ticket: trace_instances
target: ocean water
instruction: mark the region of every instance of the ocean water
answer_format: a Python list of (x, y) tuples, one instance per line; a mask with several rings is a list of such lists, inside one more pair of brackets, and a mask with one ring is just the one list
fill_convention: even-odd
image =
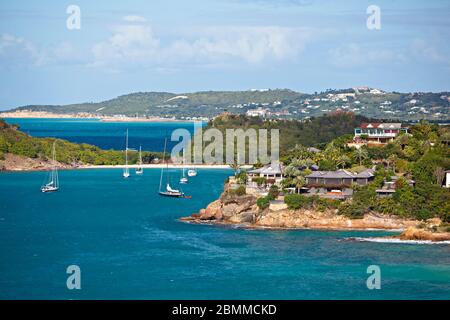
[(143, 150), (150, 151), (163, 151), (164, 147), (164, 138), (167, 134), (169, 140), (168, 144), (169, 148), (177, 143), (170, 141), (170, 135), (172, 131), (179, 128), (186, 129), (192, 134), (194, 131), (194, 122), (134, 122), (130, 123), (118, 122), (104, 122), (94, 119), (53, 119), (7, 118), (5, 120), (11, 124), (19, 124), (20, 130), (34, 137), (55, 137), (77, 143), (86, 143), (98, 146), (103, 149), (108, 149), (123, 150), (125, 147), (125, 134), (127, 127), (129, 131), (129, 147), (138, 149), (141, 144)]
[[(177, 219), (197, 211), (221, 194), (223, 181), (231, 172), (227, 170), (201, 170), (184, 189), (193, 199), (174, 199), (157, 196), (159, 169), (147, 169), (141, 178), (133, 174), (127, 181), (123, 179), (118, 168), (60, 171), (61, 190), (56, 193), (44, 194), (38, 189), (45, 177), (45, 172), (0, 173), (0, 299), (245, 299), (450, 299), (450, 245), (435, 245), (384, 243), (353, 241), (348, 238), (379, 236), (390, 234), (385, 232), (349, 232), (304, 230), (292, 231), (248, 230), (235, 228), (181, 223)], [(81, 290), (68, 290), (66, 286), (66, 267), (77, 264), (81, 269)], [(381, 290), (369, 290), (366, 286), (368, 265), (378, 265), (381, 269)], [(172, 177), (177, 179), (179, 172), (173, 171)]]

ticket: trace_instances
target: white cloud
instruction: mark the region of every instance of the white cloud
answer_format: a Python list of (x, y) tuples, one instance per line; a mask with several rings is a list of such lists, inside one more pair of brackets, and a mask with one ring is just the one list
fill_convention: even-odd
[(189, 63), (207, 65), (234, 62), (241, 62), (251, 64), (259, 64), (270, 60), (281, 61), (295, 59), (302, 51), (305, 44), (311, 37), (311, 31), (306, 29), (271, 26), (252, 27), (242, 26), (209, 27), (193, 31), (189, 36), (171, 41), (162, 45), (159, 38), (155, 36), (151, 26), (147, 24), (126, 24), (114, 28), (112, 36), (108, 39), (94, 45), (92, 49), (95, 61), (90, 65), (107, 67), (115, 70), (134, 64), (142, 67), (173, 68), (182, 63)]
[(411, 45), (411, 51), (417, 59), (424, 61), (441, 63), (450, 64), (450, 59), (449, 61), (448, 55), (445, 55), (438, 51), (435, 47), (431, 45), (426, 41), (422, 39), (414, 39)]
[(97, 66), (104, 66), (113, 65), (115, 66), (125, 63), (144, 63), (156, 59), (160, 47), (159, 40), (154, 37), (151, 27), (142, 25), (123, 25), (114, 29), (114, 33), (108, 40), (95, 44), (92, 49), (94, 57), (94, 62), (90, 65)]
[(2, 34), (0, 37), (0, 61), (3, 61), (5, 65), (11, 66), (12, 65), (41, 65), (46, 62), (46, 58), (45, 54), (41, 51), (32, 43), (28, 41), (23, 38), (13, 35), (9, 34)]

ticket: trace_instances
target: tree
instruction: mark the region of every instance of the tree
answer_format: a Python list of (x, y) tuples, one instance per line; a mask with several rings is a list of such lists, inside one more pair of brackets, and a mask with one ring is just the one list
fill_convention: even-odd
[(235, 170), (234, 171), (234, 175), (236, 176), (240, 170), (241, 166), (241, 165), (236, 162), (234, 162), (229, 165), (231, 169)]
[(340, 156), (336, 159), (336, 163), (337, 167), (341, 167), (342, 169), (346, 167), (347, 166), (351, 163), (351, 159), (346, 155), (345, 154)]
[(362, 161), (368, 158), (368, 153), (366, 149), (361, 147), (361, 148), (356, 149), (354, 152), (354, 158), (359, 161), (359, 165), (362, 165)]
[(438, 166), (434, 169), (433, 173), (436, 179), (437, 184), (440, 186), (442, 185), (445, 175), (445, 171), (442, 167)]
[(398, 156), (395, 154), (391, 154), (387, 159), (388, 167), (392, 166), (394, 173), (396, 169), (395, 170), (397, 159), (398, 161)]

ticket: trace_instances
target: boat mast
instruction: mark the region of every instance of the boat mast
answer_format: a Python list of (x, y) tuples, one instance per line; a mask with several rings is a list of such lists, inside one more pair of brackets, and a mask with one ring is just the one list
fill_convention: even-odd
[[(161, 191), (162, 182), (163, 174), (164, 167), (162, 167), (161, 170), (160, 178), (159, 191)], [(165, 155), (167, 143), (167, 136), (165, 139), (164, 149), (163, 158), (163, 165), (165, 160)]]
[(126, 145), (125, 152), (126, 158), (125, 169), (125, 173), (128, 173), (128, 129), (127, 127), (126, 134)]
[(185, 163), (186, 165), (185, 156), (185, 152), (183, 147), (183, 168), (182, 170), (183, 178), (185, 178)]
[(55, 144), (56, 146), (56, 139), (53, 144), (53, 176), (52, 178), (54, 187), (58, 187), (59, 185), (57, 170), (56, 159), (56, 149)]

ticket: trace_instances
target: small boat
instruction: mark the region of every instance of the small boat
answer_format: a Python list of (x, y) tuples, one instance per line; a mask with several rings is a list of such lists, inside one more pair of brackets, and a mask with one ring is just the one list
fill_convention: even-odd
[(142, 175), (144, 171), (143, 172), (142, 163), (142, 154), (141, 147), (140, 145), (139, 152), (139, 167), (136, 169), (135, 173), (138, 175)]
[(50, 173), (49, 172), (48, 182), (41, 187), (41, 191), (45, 193), (50, 192), (54, 192), (59, 190), (59, 181), (56, 163), (56, 155), (55, 146), (56, 140), (53, 144), (52, 157), (53, 163), (53, 167)]
[[(167, 170), (166, 177), (166, 186), (165, 190), (162, 190), (162, 184), (164, 171), (164, 167), (161, 168), (160, 181), (158, 194), (162, 196), (181, 198), (190, 198), (189, 196), (185, 196), (185, 195), (182, 190), (173, 189), (170, 185), (170, 179), (168, 169), (168, 160), (166, 163), (166, 172)], [(163, 158), (163, 164), (165, 160), (165, 155), (167, 144), (167, 137), (165, 140)]]
[(197, 175), (197, 171), (194, 169), (189, 169), (187, 174), (188, 174), (189, 177), (193, 177)]
[(125, 167), (123, 171), (123, 176), (124, 178), (128, 178), (130, 175), (128, 165), (128, 130), (127, 128), (126, 135), (126, 139), (125, 156)]

